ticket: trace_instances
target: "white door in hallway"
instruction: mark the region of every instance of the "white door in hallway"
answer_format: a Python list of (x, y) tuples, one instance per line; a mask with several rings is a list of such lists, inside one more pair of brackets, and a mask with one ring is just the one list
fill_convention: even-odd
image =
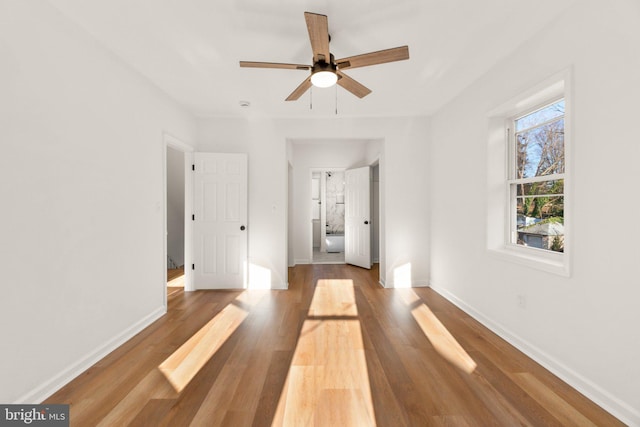
[(371, 175), (369, 166), (345, 171), (345, 262), (351, 264), (368, 269), (371, 269), (371, 264), (370, 225), (371, 221), (370, 214), (370, 187)]
[(237, 289), (246, 287), (247, 233), (247, 154), (194, 153), (194, 196), (193, 229), (194, 238), (193, 265), (193, 281), (195, 289)]

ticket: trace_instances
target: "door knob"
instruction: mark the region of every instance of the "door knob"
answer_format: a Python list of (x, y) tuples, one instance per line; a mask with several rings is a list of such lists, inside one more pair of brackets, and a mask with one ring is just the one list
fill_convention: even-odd
[(246, 228), (243, 224), (240, 228), (241, 231), (244, 231)]
[(369, 223), (369, 221), (365, 220), (364, 223), (366, 225), (370, 224)]

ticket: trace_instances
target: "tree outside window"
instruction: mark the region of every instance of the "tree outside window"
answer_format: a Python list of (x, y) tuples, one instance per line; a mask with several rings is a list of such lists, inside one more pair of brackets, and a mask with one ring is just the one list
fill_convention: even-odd
[(561, 99), (513, 120), (514, 137), (512, 139), (511, 177), (508, 181), (511, 195), (512, 243), (523, 246), (564, 253), (564, 203), (565, 169), (564, 124), (565, 100)]

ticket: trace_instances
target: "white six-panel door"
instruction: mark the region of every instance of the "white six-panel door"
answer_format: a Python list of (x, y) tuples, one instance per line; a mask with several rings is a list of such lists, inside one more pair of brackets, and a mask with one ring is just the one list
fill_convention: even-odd
[(194, 153), (194, 197), (193, 230), (194, 234), (193, 269), (193, 281), (195, 289), (233, 289), (242, 288), (246, 286), (247, 234), (247, 154)]
[(368, 269), (372, 268), (371, 267), (370, 222), (371, 224), (370, 211), (370, 170), (369, 166), (345, 171), (345, 262)]

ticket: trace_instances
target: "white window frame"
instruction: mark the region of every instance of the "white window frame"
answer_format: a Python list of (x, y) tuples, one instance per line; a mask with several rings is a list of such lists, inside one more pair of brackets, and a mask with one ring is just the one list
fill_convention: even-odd
[[(518, 231), (517, 230), (517, 197), (514, 191), (514, 185), (559, 180), (563, 180), (566, 184), (566, 177), (564, 172), (560, 174), (553, 174), (524, 178), (516, 178), (516, 172), (517, 152), (516, 121), (548, 106), (556, 103), (564, 99), (563, 95), (542, 104), (521, 113), (508, 119), (506, 125), (508, 138), (507, 139), (509, 157), (508, 172), (506, 182), (507, 189), (506, 192), (509, 198), (509, 232), (507, 244), (515, 245), (516, 247), (521, 246), (516, 243)], [(530, 250), (539, 250), (548, 252), (548, 250), (531, 247), (525, 247)], [(541, 124), (536, 124), (537, 127), (552, 121), (557, 121), (558, 117)], [(564, 119), (564, 112), (561, 117)], [(564, 199), (564, 190), (562, 195)]]
[[(571, 231), (572, 227), (571, 214), (572, 209), (571, 150), (572, 135), (571, 128), (571, 111), (572, 107), (570, 77), (570, 69), (546, 80), (520, 95), (515, 97), (489, 112), (488, 156), (487, 235), (487, 247), (490, 254), (504, 260), (564, 276), (570, 276), (571, 243), (572, 239)], [(565, 159), (565, 174), (544, 176), (545, 181), (558, 177), (564, 180), (564, 253), (519, 245), (512, 240), (512, 232), (516, 229), (514, 216), (516, 199), (511, 193), (513, 157), (515, 132), (510, 132), (514, 127), (514, 120), (547, 105), (551, 104), (561, 98), (565, 98), (565, 113), (564, 117), (565, 133), (564, 139)]]

